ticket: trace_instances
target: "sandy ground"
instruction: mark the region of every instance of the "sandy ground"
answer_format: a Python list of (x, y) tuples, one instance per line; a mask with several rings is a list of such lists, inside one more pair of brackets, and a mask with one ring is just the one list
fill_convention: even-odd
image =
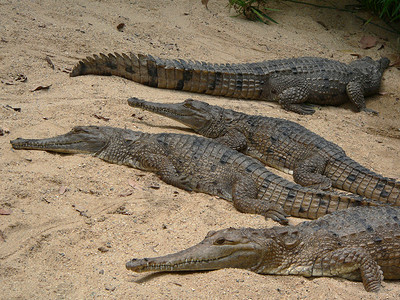
[[(83, 76), (70, 79), (68, 72), (78, 60), (90, 54), (102, 52), (142, 52), (164, 57), (203, 60), (213, 62), (246, 62), (300, 56), (321, 56), (349, 62), (356, 58), (350, 54), (395, 57), (397, 37), (372, 25), (363, 26), (361, 21), (348, 13), (309, 7), (286, 2), (270, 4), (283, 10), (272, 15), (280, 24), (266, 25), (232, 17), (234, 12), (227, 9), (225, 0), (211, 0), (206, 11), (199, 1), (100, 1), (78, 0), (9, 1), (3, 0), (0, 5), (0, 127), (4, 130), (0, 140), (0, 212), (10, 215), (0, 215), (0, 299), (90, 299), (94, 298), (185, 299), (189, 298), (242, 299), (400, 299), (400, 282), (385, 282), (379, 295), (368, 294), (360, 283), (341, 279), (264, 276), (244, 270), (231, 269), (183, 274), (136, 274), (125, 269), (125, 262), (133, 257), (147, 257), (163, 255), (183, 249), (202, 240), (209, 230), (242, 226), (259, 227), (276, 225), (259, 216), (240, 214), (229, 202), (204, 194), (188, 193), (166, 184), (152, 174), (117, 165), (112, 165), (86, 155), (64, 156), (37, 151), (13, 151), (8, 141), (17, 137), (43, 138), (67, 132), (72, 126), (96, 124), (130, 128), (151, 132), (190, 132), (174, 121), (131, 108), (125, 103), (128, 97), (135, 96), (153, 101), (178, 102), (190, 97), (249, 113), (281, 117), (296, 121), (343, 147), (349, 156), (371, 169), (390, 177), (400, 178), (399, 166), (400, 132), (399, 69), (392, 68), (385, 72), (381, 95), (370, 97), (367, 106), (380, 112), (379, 117), (353, 112), (350, 104), (339, 107), (319, 107), (313, 116), (301, 116), (284, 111), (275, 103), (236, 100), (149, 88), (118, 77)], [(378, 37), (378, 45), (368, 50), (359, 49), (359, 41), (364, 35)], [(32, 91), (39, 86), (51, 86), (46, 90)], [(119, 23), (126, 24), (122, 32), (116, 29)], [(53, 70), (45, 57), (55, 65)], [(110, 120), (97, 119), (96, 115)], [(293, 224), (300, 220), (290, 219)]]

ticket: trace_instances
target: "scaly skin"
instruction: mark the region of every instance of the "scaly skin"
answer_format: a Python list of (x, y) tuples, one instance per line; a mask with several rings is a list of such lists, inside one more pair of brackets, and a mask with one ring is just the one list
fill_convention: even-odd
[(346, 195), (309, 189), (292, 183), (270, 172), (256, 160), (209, 139), (190, 135), (170, 134), (151, 134), (110, 127), (83, 126), (74, 128), (69, 133), (51, 138), (35, 140), (18, 139), (11, 141), (12, 147), (16, 149), (23, 149), (44, 150), (63, 153), (89, 153), (108, 162), (126, 165), (143, 170), (155, 172), (165, 182), (186, 190), (208, 193), (231, 201), (240, 212), (260, 214), (273, 219), (284, 224), (288, 223), (285, 216), (289, 215), (313, 219), (334, 211), (354, 206), (367, 205), (378, 206), (378, 202), (353, 195)]
[(247, 269), (262, 274), (291, 275), (300, 275), (308, 277), (321, 276), (329, 276), (342, 277), (351, 280), (362, 280), (366, 290), (372, 292), (379, 291), (383, 277), (382, 272), (385, 279), (400, 279), (400, 209), (392, 207), (360, 207), (339, 211), (323, 217), (317, 220), (304, 222), (296, 226), (274, 227), (269, 229), (233, 228), (209, 232), (202, 242), (185, 250), (172, 254), (155, 258), (133, 259), (126, 263), (127, 269), (137, 272), (156, 271), (186, 271), (213, 270), (225, 268), (238, 268)]
[(253, 157), (267, 165), (292, 174), (296, 183), (313, 188), (327, 189), (331, 186), (382, 202), (400, 206), (400, 182), (377, 174), (362, 166), (348, 157), (342, 148), (303, 127), (297, 123), (282, 119), (260, 116), (253, 116), (216, 106), (210, 105), (204, 102), (189, 99), (181, 103), (167, 104), (150, 102), (136, 98), (129, 98), (128, 102), (130, 106), (136, 107), (168, 117), (185, 124), (201, 135), (215, 139), (219, 142)]
[(277, 101), (287, 110), (302, 114), (311, 114), (315, 111), (303, 102), (325, 105), (339, 105), (349, 101), (355, 105), (358, 111), (373, 111), (366, 108), (364, 97), (378, 93), (383, 72), (389, 65), (389, 59), (385, 58), (375, 61), (368, 57), (356, 60), (347, 65), (340, 62), (323, 58), (313, 57), (294, 58), (243, 64), (216, 64), (194, 61), (163, 59), (149, 55), (121, 54), (102, 54), (84, 59), (77, 64), (70, 73), (72, 77), (86, 74), (109, 75), (114, 75), (126, 78), (153, 87), (173, 89), (213, 95), (247, 99)]

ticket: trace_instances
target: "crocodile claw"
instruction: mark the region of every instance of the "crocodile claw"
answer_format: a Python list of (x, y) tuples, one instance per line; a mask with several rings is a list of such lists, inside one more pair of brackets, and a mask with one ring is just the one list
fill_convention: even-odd
[(275, 221), (281, 224), (282, 225), (286, 225), (288, 224), (288, 220), (286, 217), (289, 215), (287, 214), (286, 214), (281, 205), (275, 204), (271, 204), (266, 210), (263, 214), (266, 219), (270, 218)]
[(372, 109), (367, 108), (363, 108), (361, 111), (373, 116), (378, 116), (379, 114), (379, 112)]

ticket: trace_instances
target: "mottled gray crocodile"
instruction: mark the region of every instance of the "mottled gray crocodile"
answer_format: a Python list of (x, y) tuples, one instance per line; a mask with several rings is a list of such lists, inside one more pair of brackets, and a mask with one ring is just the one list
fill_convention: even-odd
[(354, 104), (359, 111), (373, 111), (367, 109), (364, 97), (375, 94), (379, 91), (383, 71), (389, 66), (389, 59), (385, 58), (375, 61), (368, 57), (356, 60), (348, 64), (324, 58), (312, 57), (295, 58), (240, 64), (216, 64), (194, 61), (185, 61), (181, 59), (163, 59), (149, 55), (121, 54), (112, 54), (89, 57), (79, 62), (73, 69), (69, 76), (75, 76), (89, 74), (120, 76), (153, 87), (173, 89), (236, 98), (278, 101), (284, 109), (303, 114), (311, 114), (315, 111), (303, 102), (325, 105), (339, 105), (349, 101)]
[(328, 276), (341, 277), (351, 280), (362, 280), (367, 291), (375, 292), (379, 291), (383, 277), (390, 280), (400, 279), (400, 209), (392, 207), (360, 207), (339, 211), (323, 217), (317, 220), (303, 222), (296, 226), (276, 227), (265, 229), (242, 228), (238, 229), (231, 228), (218, 231), (211, 231), (201, 243), (185, 250), (172, 254), (155, 258), (133, 259), (125, 264), (128, 269), (136, 272), (155, 271), (182, 271), (213, 270), (225, 268), (238, 268), (247, 269), (262, 274), (291, 275), (300, 275), (308, 277), (321, 276)]
[(73, 128), (69, 133), (51, 138), (35, 140), (29, 139), (18, 139), (11, 141), (12, 147), (16, 149), (25, 149), (44, 150), (65, 153), (89, 153), (108, 162), (126, 165), (143, 170), (155, 172), (165, 182), (186, 190), (202, 192), (218, 196), (224, 199), (232, 201), (237, 209), (242, 212), (259, 214), (273, 219), (282, 223), (287, 223), (286, 215), (315, 219), (330, 212), (354, 206), (367, 205), (380, 206), (379, 202), (354, 195), (347, 195), (315, 190), (303, 187), (286, 180), (270, 172), (258, 161), (210, 139), (191, 135), (171, 134), (166, 133), (152, 134), (111, 127), (83, 126)]
[(188, 126), (201, 135), (215, 139), (219, 142), (253, 157), (267, 165), (288, 173), (292, 173), (295, 182), (304, 186), (325, 189), (333, 187), (361, 195), (365, 197), (400, 206), (400, 182), (377, 174), (362, 166), (348, 157), (343, 149), (337, 145), (327, 140), (296, 123), (284, 119), (250, 115), (216, 106), (210, 105), (204, 102), (189, 99), (181, 103), (167, 104), (150, 102), (136, 98), (129, 98), (128, 102), (130, 106), (137, 107), (171, 118)]

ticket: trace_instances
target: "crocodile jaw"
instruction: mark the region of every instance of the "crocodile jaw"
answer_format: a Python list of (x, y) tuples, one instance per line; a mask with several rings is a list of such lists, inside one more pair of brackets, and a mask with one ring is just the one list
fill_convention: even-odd
[[(224, 238), (222, 233), (233, 230), (240, 231), (239, 229), (228, 229), (210, 233), (201, 243), (176, 253), (154, 258), (132, 259), (126, 263), (126, 268), (135, 272), (158, 271), (190, 271), (213, 270), (225, 268), (236, 268), (249, 269), (253, 268), (259, 264), (262, 257), (262, 251), (260, 245), (245, 238), (233, 239), (231, 237)], [(224, 243), (220, 244), (223, 238)]]
[(189, 127), (196, 131), (199, 131), (204, 128), (207, 127), (212, 117), (210, 110), (214, 108), (213, 107), (204, 102), (188, 99), (183, 102), (179, 103), (168, 104), (151, 102), (140, 99), (134, 97), (129, 99), (128, 100), (128, 104), (133, 107), (141, 108), (141, 109), (156, 113), (163, 116), (173, 119)]
[(107, 127), (87, 126), (79, 126), (74, 128), (66, 134), (44, 139), (24, 139), (20, 138), (10, 141), (11, 144), (14, 149), (18, 149), (40, 150), (71, 154), (78, 153), (87, 153), (94, 154), (100, 151), (106, 146), (109, 140), (109, 137), (103, 129)]

